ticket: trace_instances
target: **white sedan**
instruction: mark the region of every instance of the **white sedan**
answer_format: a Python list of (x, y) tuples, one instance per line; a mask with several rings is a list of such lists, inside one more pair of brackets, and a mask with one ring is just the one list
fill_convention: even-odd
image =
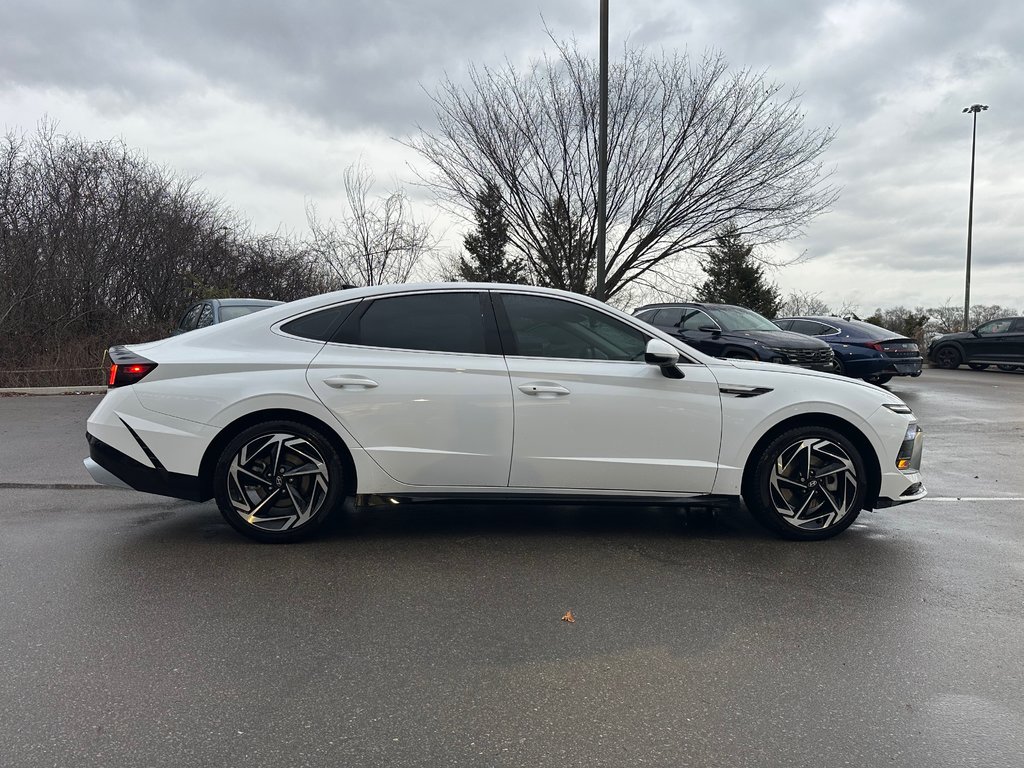
[(755, 518), (781, 535), (796, 539), (824, 539), (846, 529), (862, 510), (918, 500), (926, 495), (919, 471), (923, 438), (911, 410), (896, 396), (874, 385), (794, 367), (708, 357), (629, 315), (581, 295), (531, 287), (465, 283), (369, 287), (308, 298), (169, 339), (112, 349), (108, 393), (88, 420), (89, 472), (97, 482), (198, 501), (214, 498), (229, 525), (254, 539), (283, 543), (318, 531), (349, 496), (375, 496), (400, 501), (434, 497), (510, 497), (580, 500), (613, 497), (650, 503), (711, 503), (742, 497)]

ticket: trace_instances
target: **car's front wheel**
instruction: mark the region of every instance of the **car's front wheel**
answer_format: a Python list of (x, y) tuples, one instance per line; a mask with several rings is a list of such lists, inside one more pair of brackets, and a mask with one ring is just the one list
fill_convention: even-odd
[(874, 384), (880, 386), (885, 384), (889, 382), (893, 378), (892, 375), (884, 375), (880, 374), (878, 375), (871, 376), (864, 379), (869, 383)]
[(962, 361), (960, 353), (956, 347), (949, 345), (938, 348), (934, 354), (933, 358), (937, 366), (944, 369), (953, 369), (958, 368)]
[(345, 466), (329, 440), (319, 431), (300, 423), (288, 421), (273, 421), (247, 428), (229, 442), (222, 452), (214, 471), (214, 488), (217, 504), (226, 521), (236, 530), (249, 537), (264, 542), (290, 542), (309, 537), (320, 530), (345, 499)]
[(867, 477), (864, 460), (855, 445), (841, 433), (826, 427), (798, 427), (778, 435), (758, 455), (753, 456), (744, 480), (743, 497), (748, 508), (756, 519), (771, 530), (787, 538), (802, 540), (820, 540), (836, 535), (849, 527), (859, 514), (865, 501)]
[(968, 367), (972, 370), (979, 371), (987, 369), (989, 366), (989, 364), (975, 363), (968, 363)]

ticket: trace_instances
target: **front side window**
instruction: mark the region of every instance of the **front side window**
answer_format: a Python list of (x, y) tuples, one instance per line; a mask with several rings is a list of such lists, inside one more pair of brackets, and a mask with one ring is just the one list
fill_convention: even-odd
[(486, 354), (483, 307), (478, 293), (470, 292), (434, 293), (375, 299), (361, 316), (354, 314), (335, 335), (335, 341), (375, 347), (470, 354)]
[(188, 331), (195, 328), (201, 310), (204, 305), (202, 304), (196, 304), (188, 310), (182, 319), (179, 325), (179, 330), (184, 331)]
[(708, 314), (698, 309), (689, 309), (682, 319), (680, 326), (682, 330), (696, 331), (703, 327), (713, 327), (718, 328), (719, 326)]
[(682, 319), (684, 310), (680, 308), (668, 308), (659, 310), (654, 316), (653, 324), (661, 326), (678, 327)]
[(979, 335), (986, 336), (1007, 333), (1010, 328), (1012, 319), (1001, 319), (990, 322), (979, 327), (978, 330)]
[(775, 330), (776, 326), (768, 319), (751, 310), (736, 306), (721, 306), (709, 311), (719, 326), (726, 331), (764, 330), (769, 331)]
[(646, 334), (597, 310), (574, 302), (546, 297), (520, 294), (500, 294), (507, 317), (513, 343), (505, 348), (508, 353), (523, 356), (568, 359), (630, 361), (643, 360), (648, 338)]

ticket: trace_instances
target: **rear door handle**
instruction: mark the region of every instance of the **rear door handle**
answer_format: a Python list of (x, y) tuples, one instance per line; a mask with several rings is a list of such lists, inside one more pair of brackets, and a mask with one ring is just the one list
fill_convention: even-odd
[(366, 377), (355, 375), (332, 376), (324, 380), (324, 383), (333, 388), (346, 390), (369, 389), (375, 388), (380, 385), (375, 381)]
[(542, 398), (551, 398), (563, 396), (570, 394), (570, 390), (558, 384), (551, 382), (530, 382), (519, 385), (518, 389), (525, 394)]

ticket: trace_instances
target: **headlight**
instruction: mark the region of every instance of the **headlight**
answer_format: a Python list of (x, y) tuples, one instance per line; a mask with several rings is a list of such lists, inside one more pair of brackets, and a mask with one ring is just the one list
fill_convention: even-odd
[(913, 415), (912, 409), (904, 403), (886, 403), (882, 406), (897, 414), (909, 415)]

